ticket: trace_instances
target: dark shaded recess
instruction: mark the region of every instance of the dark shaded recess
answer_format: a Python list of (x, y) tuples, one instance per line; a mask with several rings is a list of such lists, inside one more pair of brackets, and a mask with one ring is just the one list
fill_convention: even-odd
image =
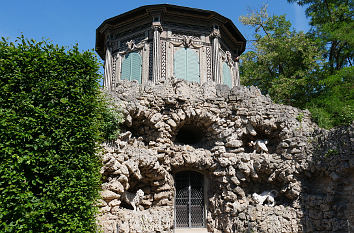
[(269, 153), (276, 153), (277, 146), (278, 146), (281, 141), (280, 136), (280, 130), (272, 130), (272, 131), (266, 128), (260, 127), (254, 127), (257, 134), (253, 136), (249, 134), (244, 134), (241, 139), (243, 142), (244, 147), (246, 153), (251, 153), (254, 151), (254, 147), (250, 145), (251, 141), (255, 142), (257, 140), (268, 140), (268, 142), (266, 145), (268, 149)]
[(172, 139), (176, 144), (180, 144), (185, 145), (185, 144), (190, 145), (196, 148), (212, 148), (215, 144), (216, 139), (216, 135), (211, 126), (212, 124), (208, 118), (203, 118), (196, 117), (187, 119), (172, 133)]
[(181, 127), (176, 136), (176, 142), (183, 144), (194, 145), (200, 143), (205, 135), (205, 130), (204, 130), (200, 127), (190, 124), (186, 124)]
[[(148, 195), (155, 194), (159, 193), (158, 189), (164, 184), (164, 182), (160, 182), (162, 183), (158, 185), (152, 185), (152, 183), (156, 181), (160, 181), (163, 177), (162, 178), (161, 174), (157, 174), (153, 172), (151, 172), (151, 168), (145, 167), (139, 167), (139, 168), (141, 172), (142, 178), (140, 179), (133, 175), (128, 176), (129, 187), (128, 192), (135, 194), (140, 189), (144, 191), (144, 195), (145, 197)], [(142, 203), (140, 204), (145, 210), (150, 208), (151, 207), (157, 206), (158, 201), (154, 200), (151, 205), (147, 205)], [(122, 201), (120, 207), (123, 208), (130, 209), (134, 208), (123, 200)]]
[(120, 206), (122, 208), (133, 210), (134, 210), (133, 206), (127, 203), (126, 201), (122, 200)]
[(132, 137), (137, 138), (142, 137), (143, 139), (144, 144), (147, 145), (150, 141), (154, 141), (158, 138), (159, 134), (156, 128), (146, 119), (141, 118), (137, 119), (132, 118), (132, 125), (130, 126), (122, 125), (121, 130), (122, 132), (129, 131), (132, 133)]
[[(135, 177), (131, 175), (131, 176), (128, 177), (130, 187), (128, 190), (128, 192), (135, 194), (136, 194), (137, 190), (141, 189), (144, 190), (144, 187), (149, 186), (151, 186), (151, 184), (144, 179), (140, 180), (139, 180)], [(133, 210), (133, 209), (132, 205), (126, 202), (125, 200), (121, 199), (121, 202), (120, 207), (123, 208)], [(145, 209), (148, 209), (146, 208), (148, 207), (144, 206)], [(144, 192), (144, 195), (148, 194)], [(138, 209), (138, 206), (137, 207)]]

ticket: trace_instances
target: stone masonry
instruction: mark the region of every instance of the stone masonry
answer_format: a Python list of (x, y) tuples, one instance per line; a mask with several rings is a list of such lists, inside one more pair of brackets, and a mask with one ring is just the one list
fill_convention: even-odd
[[(171, 78), (152, 84), (141, 85), (136, 82), (118, 81), (114, 91), (109, 92), (115, 105), (119, 105), (125, 119), (120, 136), (116, 141), (104, 144), (102, 156), (103, 169), (102, 199), (98, 204), (100, 211), (98, 221), (104, 232), (173, 232), (175, 224), (174, 219), (175, 186), (174, 176), (177, 172), (186, 170), (197, 171), (207, 178), (206, 195), (206, 228), (210, 232), (354, 232), (354, 159), (353, 155), (354, 141), (354, 125), (335, 129), (328, 131), (320, 128), (311, 121), (309, 112), (292, 107), (273, 103), (269, 97), (263, 96), (257, 88), (237, 86), (230, 89), (226, 86), (213, 83), (197, 84)], [(279, 193), (275, 198), (275, 206), (257, 204), (252, 198), (252, 193), (260, 193), (266, 190), (275, 190)], [(139, 189), (144, 191), (143, 199), (138, 205), (138, 211), (132, 211), (122, 198), (125, 192), (135, 193)], [(259, 140), (268, 140), (267, 148), (268, 152), (254, 150), (250, 143)], [(180, 135), (184, 130), (198, 136), (197, 140), (190, 143)]]

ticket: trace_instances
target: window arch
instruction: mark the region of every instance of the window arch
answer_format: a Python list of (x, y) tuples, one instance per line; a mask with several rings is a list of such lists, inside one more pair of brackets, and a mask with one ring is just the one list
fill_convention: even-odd
[(137, 80), (140, 84), (141, 82), (142, 66), (142, 62), (140, 54), (136, 52), (132, 52), (126, 55), (125, 56), (123, 62), (122, 61), (121, 78), (123, 80), (131, 80), (129, 81)]
[(174, 74), (176, 78), (183, 79), (189, 81), (200, 82), (199, 60), (198, 51), (199, 50), (195, 50), (187, 48), (181, 48), (176, 51), (174, 57)]
[(232, 79), (231, 70), (229, 66), (226, 62), (223, 62), (223, 82), (224, 84), (229, 86), (231, 89), (232, 85)]

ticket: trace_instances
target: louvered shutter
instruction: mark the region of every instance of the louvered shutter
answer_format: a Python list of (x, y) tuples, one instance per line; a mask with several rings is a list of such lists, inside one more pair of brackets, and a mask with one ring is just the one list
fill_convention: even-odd
[(139, 84), (140, 82), (141, 84), (141, 72), (142, 74), (141, 68), (142, 70), (141, 61), (141, 56), (137, 53), (130, 53), (131, 59), (131, 79), (129, 80), (137, 80)]
[(174, 73), (176, 77), (177, 78), (182, 79), (186, 79), (187, 69), (187, 55), (186, 57), (187, 51), (186, 53), (187, 49), (185, 48), (181, 48), (175, 52), (174, 59)]
[(141, 79), (142, 69), (141, 65), (142, 65), (141, 57), (138, 53), (134, 52), (133, 52), (126, 55), (122, 63), (121, 75), (121, 79), (124, 80), (128, 80), (133, 81), (131, 80), (136, 80), (140, 83), (141, 83)]
[(227, 85), (231, 88), (232, 86), (232, 81), (231, 70), (227, 63), (225, 61), (223, 64), (223, 83)]
[(198, 55), (196, 51), (191, 49), (187, 49), (186, 51), (187, 63), (187, 75), (186, 80), (190, 81), (199, 82), (199, 62)]
[(197, 52), (194, 50), (185, 48), (181, 48), (175, 52), (174, 59), (174, 73), (176, 77), (176, 78), (183, 79), (189, 81), (199, 82), (200, 81), (199, 74), (199, 58)]
[(122, 61), (121, 75), (121, 79), (124, 80), (130, 80), (131, 72), (131, 59), (130, 54), (127, 54), (124, 58), (123, 63)]

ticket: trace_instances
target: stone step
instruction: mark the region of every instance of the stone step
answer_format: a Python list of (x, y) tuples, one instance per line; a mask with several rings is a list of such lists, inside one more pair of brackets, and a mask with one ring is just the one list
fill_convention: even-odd
[(208, 233), (207, 228), (178, 228), (177, 230), (176, 228), (174, 232), (177, 233)]

